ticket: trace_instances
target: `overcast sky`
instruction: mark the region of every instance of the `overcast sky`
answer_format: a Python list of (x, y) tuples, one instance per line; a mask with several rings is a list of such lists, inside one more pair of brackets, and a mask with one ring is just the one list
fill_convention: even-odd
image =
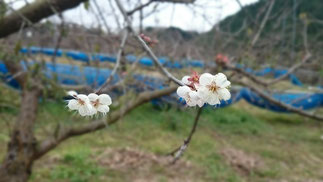
[[(143, 24), (145, 26), (154, 26), (165, 27), (174, 26), (186, 30), (193, 30), (201, 32), (210, 30), (212, 26), (222, 19), (237, 12), (240, 8), (236, 0), (197, 0), (194, 6), (190, 5), (163, 3), (159, 3), (156, 12), (144, 19)], [(94, 26), (98, 26), (102, 21), (98, 14), (98, 10), (92, 0), (90, 0), (90, 8), (86, 11), (84, 4), (74, 9), (68, 11), (64, 13), (64, 18), (68, 21), (85, 25), (89, 27)], [(123, 22), (113, 0), (110, 0), (114, 8), (112, 8), (108, 0), (96, 0), (102, 14), (106, 20), (109, 27), (114, 31), (118, 26), (114, 13), (118, 16), (121, 23)], [(123, 3), (127, 5), (127, 9), (131, 9), (137, 6), (137, 0), (120, 0), (126, 2), (134, 2), (132, 3)], [(135, 13), (133, 19), (134, 17), (133, 26), (139, 26), (139, 13)], [(20, 0), (13, 5), (16, 10), (24, 5), (24, 1)], [(156, 3), (145, 8), (144, 14), (149, 14), (153, 9)], [(259, 0), (239, 0), (244, 5), (254, 3)], [(58, 17), (51, 17), (50, 19), (54, 21), (59, 21)], [(143, 4), (149, 0), (142, 0)], [(13, 0), (5, 0), (8, 2)], [(27, 1), (31, 2), (34, 0), (29, 0)]]

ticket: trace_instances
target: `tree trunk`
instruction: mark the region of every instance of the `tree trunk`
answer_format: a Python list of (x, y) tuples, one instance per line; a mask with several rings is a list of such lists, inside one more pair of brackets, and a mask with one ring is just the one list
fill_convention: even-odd
[(40, 21), (44, 18), (46, 18), (57, 13), (76, 7), (81, 3), (87, 1), (85, 0), (37, 0), (23, 7), (15, 12), (12, 13), (0, 19), (0, 39), (5, 37), (20, 30), (22, 26), (27, 27), (31, 25), (31, 23), (36, 23)]
[(38, 102), (38, 98), (40, 91), (38, 88), (33, 87), (28, 89), (25, 88), (22, 95), (21, 109), (13, 130), (11, 134), (11, 139), (8, 145), (7, 153), (0, 167), (0, 182), (26, 182), (30, 176), (34, 159), (34, 156), (37, 142), (34, 136), (33, 130), (34, 122), (36, 118)]

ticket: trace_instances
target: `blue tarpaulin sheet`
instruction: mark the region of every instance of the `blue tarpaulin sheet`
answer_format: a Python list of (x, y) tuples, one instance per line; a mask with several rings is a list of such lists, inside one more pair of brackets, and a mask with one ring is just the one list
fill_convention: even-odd
[[(116, 63), (116, 57), (109, 55), (96, 53), (94, 54), (88, 54), (78, 51), (65, 51), (58, 49), (56, 52), (56, 56), (62, 56), (64, 55), (78, 61), (87, 62), (91, 60), (104, 62), (105, 61)], [(158, 59), (165, 67), (172, 68), (180, 69), (184, 67), (192, 67), (201, 68), (205, 67), (204, 61), (198, 60), (173, 61), (163, 57)], [(287, 73), (287, 70), (281, 69), (276, 69), (268, 67), (261, 70), (255, 71), (250, 68), (245, 68), (242, 65), (238, 64), (236, 66), (240, 68), (244, 68), (246, 71), (257, 76), (265, 76), (271, 74), (276, 78)], [(55, 54), (55, 49), (51, 48), (28, 47), (30, 48), (22, 48), (21, 53), (43, 54), (51, 56)], [(139, 59), (139, 64), (146, 66), (154, 66), (154, 61), (147, 57)], [(303, 86), (302, 82), (293, 74), (289, 74), (289, 78), (292, 84), (299, 86)], [(126, 59), (131, 63), (135, 62), (137, 58), (135, 55), (126, 55)]]
[[(108, 69), (98, 68), (88, 66), (82, 67), (73, 65), (65, 64), (59, 64), (45, 63), (43, 73), (49, 78), (53, 78), (54, 74), (57, 79), (58, 83), (62, 84), (73, 85), (89, 85), (93, 87), (97, 87), (103, 84), (109, 76), (111, 74), (111, 70)], [(296, 108), (300, 108), (305, 110), (323, 106), (323, 93), (275, 93), (271, 95), (276, 99), (286, 104), (291, 105)], [(281, 107), (275, 105), (261, 97), (247, 88), (242, 88), (239, 92), (233, 93), (231, 99), (228, 101), (222, 101), (219, 107), (224, 107), (233, 104), (241, 99), (245, 100), (249, 103), (256, 106), (270, 110), (280, 112), (289, 112)], [(161, 79), (148, 76), (140, 75), (133, 75), (134, 79), (138, 80), (146, 85), (148, 89), (161, 89), (165, 88), (164, 81)], [(0, 73), (1, 79), (11, 86), (15, 88), (19, 88), (19, 85), (11, 76), (3, 63), (0, 62)], [(121, 78), (114, 75), (112, 83), (118, 82)], [(171, 100), (171, 97), (164, 97), (163, 101), (164, 100)], [(135, 88), (139, 91), (141, 91), (141, 87)], [(22, 65), (26, 68), (26, 66), (22, 61)], [(31, 62), (27, 64), (33, 64), (36, 62)], [(154, 101), (158, 104), (158, 99)]]

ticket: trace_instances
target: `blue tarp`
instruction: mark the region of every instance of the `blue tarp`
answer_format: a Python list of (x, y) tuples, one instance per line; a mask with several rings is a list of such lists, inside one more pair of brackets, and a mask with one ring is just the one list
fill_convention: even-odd
[[(97, 87), (103, 84), (108, 77), (111, 73), (111, 70), (107, 69), (91, 67), (81, 67), (73, 65), (63, 64), (59, 64), (45, 63), (44, 74), (49, 78), (56, 77), (59, 84), (76, 85), (89, 85), (93, 87)], [(323, 106), (323, 93), (275, 93), (271, 95), (276, 99), (286, 104), (290, 104), (294, 107), (303, 109), (305, 110)], [(219, 107), (224, 107), (233, 104), (241, 99), (245, 99), (249, 103), (256, 106), (274, 111), (281, 112), (287, 112), (286, 110), (277, 106), (272, 104), (247, 88), (242, 88), (238, 93), (232, 93), (232, 98), (228, 101), (222, 101)], [(161, 79), (148, 76), (140, 75), (133, 75), (134, 79), (144, 84), (149, 90), (161, 89), (165, 88), (164, 81)], [(19, 88), (18, 83), (13, 79), (12, 79), (3, 63), (0, 62), (0, 74), (2, 79), (8, 84), (15, 88)], [(156, 100), (153, 102), (160, 103), (162, 99), (163, 101), (172, 102), (174, 96), (177, 96), (173, 93), (173, 97), (169, 96), (159, 100)], [(143, 90), (144, 88), (135, 84), (131, 86), (136, 89), (135, 90), (139, 92)], [(118, 82), (121, 78), (115, 75), (113, 78), (112, 84)], [(26, 70), (26, 65), (22, 64)], [(31, 66), (34, 62), (30, 63)]]
[[(56, 51), (56, 56), (62, 56), (64, 55), (73, 59), (84, 62), (89, 62), (90, 60), (99, 61), (103, 62), (106, 61), (114, 63), (116, 62), (116, 57), (114, 56), (103, 54), (92, 54), (91, 56), (85, 53), (77, 51), (64, 51), (60, 49)], [(180, 69), (184, 67), (192, 67), (201, 68), (205, 67), (204, 61), (198, 60), (174, 61), (172, 61), (164, 57), (158, 59), (165, 67), (172, 68)], [(236, 66), (244, 69), (249, 73), (253, 74), (257, 76), (265, 76), (271, 74), (276, 78), (287, 73), (287, 70), (281, 69), (276, 69), (268, 67), (261, 70), (255, 71), (250, 68), (244, 68), (243, 65), (237, 64)], [(20, 53), (30, 53), (37, 54), (42, 53), (51, 56), (55, 54), (55, 49), (51, 48), (28, 47), (30, 48), (22, 48)], [(139, 64), (146, 66), (154, 66), (154, 61), (147, 57), (139, 59)], [(288, 76), (292, 84), (299, 86), (303, 86), (302, 82), (293, 74), (291, 74)], [(137, 58), (135, 55), (126, 55), (126, 59), (131, 63), (135, 62)]]
[[(65, 51), (58, 49), (56, 52), (56, 56), (61, 57), (59, 56), (64, 56), (64, 55), (75, 60), (84, 62), (88, 62), (91, 60), (99, 61), (103, 62), (106, 61), (115, 63), (116, 61), (116, 56), (112, 56), (104, 54), (98, 53), (92, 54), (88, 54), (78, 51)], [(23, 48), (19, 51), (22, 53), (43, 54), (47, 55), (52, 56), (55, 54), (55, 49), (51, 48), (50, 48), (28, 47), (30, 48)], [(167, 67), (172, 68), (179, 68), (177, 69), (183, 68), (183, 64), (179, 61), (172, 61), (167, 58), (163, 57), (159, 58), (160, 63)], [(139, 64), (146, 66), (154, 66), (154, 61), (152, 60), (148, 57), (144, 57), (139, 60)], [(127, 54), (126, 59), (131, 63), (135, 62), (137, 58), (133, 55), (128, 55)], [(192, 64), (198, 64), (198, 67), (201, 67), (202, 61), (201, 61)]]
[[(256, 76), (265, 76), (271, 74), (272, 74), (274, 78), (277, 78), (288, 73), (288, 70), (282, 69), (276, 69), (268, 67), (265, 68), (261, 70), (255, 71), (250, 68), (246, 68), (242, 65), (240, 64), (236, 64), (236, 67), (244, 69), (247, 72)], [(288, 77), (290, 80), (292, 84), (299, 86), (303, 86), (303, 83), (293, 74), (289, 74)]]
[[(46, 68), (44, 74), (51, 78), (54, 72), (57, 76), (57, 81), (63, 84), (76, 85), (85, 84), (93, 86), (98, 86), (104, 83), (111, 73), (109, 69), (99, 69), (92, 67), (81, 67), (63, 64), (56, 64), (56, 67), (50, 63), (46, 63)], [(272, 96), (282, 102), (293, 106), (297, 108), (308, 109), (323, 106), (323, 94), (305, 94), (301, 93), (297, 94), (293, 93), (277, 93)], [(230, 100), (225, 102), (221, 102), (220, 107), (224, 107), (234, 103), (244, 98), (249, 103), (262, 108), (280, 112), (287, 112), (284, 109), (274, 105), (260, 97), (255, 93), (245, 88), (236, 93), (233, 93)], [(90, 55), (77, 51), (68, 51), (56, 50), (56, 56), (66, 56), (79, 61), (87, 62), (91, 60), (98, 61), (106, 61), (114, 63), (116, 62), (116, 57), (104, 54), (94, 54)], [(203, 61), (197, 60), (175, 61), (169, 60), (166, 56), (158, 59), (164, 67), (179, 69), (185, 67), (196, 67), (203, 68), (205, 65)], [(255, 71), (250, 68), (246, 68), (242, 65), (238, 64), (236, 66), (243, 69), (248, 72), (257, 76), (263, 76), (272, 75), (275, 79), (287, 73), (287, 70), (267, 67), (261, 70)], [(160, 89), (164, 88), (163, 80), (156, 78), (140, 75), (134, 75), (134, 78), (146, 85), (148, 89)], [(50, 56), (55, 54), (55, 50), (51, 48), (30, 47), (21, 49), (21, 53), (43, 54), (50, 55)], [(8, 84), (18, 89), (19, 86), (16, 81), (9, 76), (3, 64), (0, 64), (0, 71), (3, 75), (2, 77), (9, 82)], [(139, 64), (146, 66), (154, 66), (154, 62), (148, 57), (139, 58)], [(304, 84), (293, 74), (288, 75), (290, 80), (294, 85), (301, 86)], [(135, 55), (127, 55), (126, 58), (130, 63), (134, 63), (137, 58)], [(120, 78), (115, 76), (113, 82), (117, 82)], [(133, 86), (138, 92), (142, 90), (134, 85)], [(162, 99), (170, 101), (170, 97), (165, 97)], [(162, 101), (157, 99), (156, 103)]]

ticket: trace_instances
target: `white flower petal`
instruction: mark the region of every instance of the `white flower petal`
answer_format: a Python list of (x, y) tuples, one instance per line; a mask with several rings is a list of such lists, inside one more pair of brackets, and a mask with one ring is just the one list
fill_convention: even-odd
[(112, 103), (111, 97), (109, 95), (105, 94), (101, 94), (100, 96), (99, 94), (99, 100), (100, 104), (107, 105), (111, 105)]
[(200, 107), (203, 107), (205, 103), (202, 99), (200, 99), (197, 101), (197, 105)]
[(209, 85), (211, 82), (215, 80), (215, 76), (210, 74), (211, 73), (205, 73), (201, 75), (199, 81), (200, 85), (205, 86), (205, 85)]
[(198, 95), (196, 91), (190, 91), (189, 94), (190, 98), (195, 99), (193, 100), (198, 100), (199, 99)]
[(229, 81), (227, 81), (223, 83), (220, 87), (221, 88), (226, 88), (230, 86), (231, 84), (231, 82)]
[(225, 100), (229, 100), (231, 97), (231, 95), (228, 89), (224, 88), (218, 90), (219, 98)]
[(200, 107), (201, 107), (206, 103), (203, 101), (204, 100), (200, 98), (198, 94), (199, 93), (195, 91), (191, 91), (189, 94), (190, 97), (193, 102), (194, 100), (194, 104), (196, 104), (193, 106), (198, 105)]
[(191, 107), (197, 106), (195, 105), (197, 104), (195, 100), (189, 100), (185, 102), (187, 103), (186, 104)]
[(81, 100), (87, 104), (89, 103), (89, 99), (88, 96), (87, 96), (83, 94), (79, 94), (78, 93), (77, 98)]
[(223, 88), (227, 87), (228, 85), (227, 81), (227, 77), (222, 73), (219, 73), (215, 75), (215, 82), (218, 87)]
[(213, 105), (220, 104), (220, 102), (219, 97), (215, 94), (213, 94), (207, 101), (208, 104)]
[(88, 115), (92, 116), (93, 115), (97, 114), (98, 111), (97, 110), (95, 107), (91, 107), (90, 106)]
[(201, 87), (202, 87), (200, 84), (196, 83), (194, 83), (195, 89), (197, 90)]
[(76, 110), (80, 107), (77, 100), (73, 99), (69, 101), (68, 104), (68, 108), (71, 110)]
[(199, 87), (199, 88), (197, 92), (198, 95), (202, 100), (207, 101), (209, 98), (213, 93), (209, 91), (209, 89), (203, 86)]
[(181, 81), (186, 85), (189, 85), (190, 83), (190, 81), (188, 79), (191, 77), (189, 76), (184, 76)]
[(100, 105), (97, 109), (98, 111), (103, 113), (104, 114), (108, 113), (110, 109), (109, 106), (105, 105)]
[(187, 97), (188, 92), (192, 91), (191, 90), (188, 86), (182, 86), (178, 87), (177, 91), (177, 95), (183, 98)]
[(93, 93), (92, 93), (88, 95), (89, 100), (92, 101), (96, 101), (99, 97), (97, 94)]
[(91, 109), (90, 111), (89, 108), (85, 105), (86, 106), (81, 106), (78, 110), (80, 115), (82, 116), (86, 116), (91, 114), (91, 111), (90, 113)]
[(77, 92), (76, 92), (72, 90), (70, 91), (68, 91), (67, 94), (74, 97), (77, 96)]

